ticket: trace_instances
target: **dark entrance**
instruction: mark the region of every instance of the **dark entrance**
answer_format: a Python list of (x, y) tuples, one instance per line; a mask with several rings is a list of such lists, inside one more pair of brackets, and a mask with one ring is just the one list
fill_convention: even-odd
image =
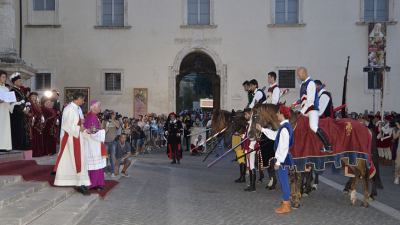
[(214, 100), (213, 104), (215, 109), (220, 109), (220, 77), (216, 73), (216, 67), (214, 62), (211, 57), (201, 52), (194, 52), (187, 55), (182, 61), (180, 67), (180, 72), (176, 79), (176, 109), (178, 113), (184, 110), (192, 110), (197, 107), (201, 98), (209, 98)]

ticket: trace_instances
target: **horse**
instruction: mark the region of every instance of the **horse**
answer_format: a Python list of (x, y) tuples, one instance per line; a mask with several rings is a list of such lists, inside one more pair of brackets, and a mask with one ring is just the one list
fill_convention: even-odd
[[(350, 188), (350, 200), (352, 205), (356, 205), (356, 188), (357, 182), (362, 181), (363, 185), (363, 194), (364, 192), (363, 206), (368, 208), (369, 192), (369, 179), (370, 179), (367, 161), (365, 158), (362, 158), (355, 157), (355, 163), (350, 163), (350, 158), (345, 157), (346, 152), (341, 155), (342, 151), (336, 151), (337, 155), (339, 155), (341, 164), (350, 167), (354, 174), (354, 179), (351, 179)], [(280, 107), (272, 104), (258, 104), (253, 110), (253, 120), (255, 121), (252, 125), (251, 129), (256, 133), (256, 138), (261, 136), (261, 132), (255, 129), (255, 123), (257, 123), (264, 127), (269, 126), (275, 128), (279, 126), (279, 123), (276, 115)], [(301, 175), (306, 171), (305, 168), (312, 168), (315, 169), (316, 164), (307, 161), (308, 157), (314, 157), (310, 155), (305, 157), (306, 158), (305, 165), (296, 165), (296, 159), (294, 155), (295, 166), (289, 173), (290, 177), (291, 195), (291, 199), (294, 207), (300, 207), (301, 191), (300, 193), (302, 182)], [(360, 126), (359, 122), (355, 121), (345, 120), (348, 125), (345, 132), (350, 132), (349, 137), (353, 133), (370, 134), (366, 138), (367, 140), (371, 140), (371, 134), (366, 126)], [(301, 135), (306, 132), (304, 129), (310, 129), (308, 126), (302, 130), (296, 129), (299, 121), (302, 116), (292, 111), (289, 121), (294, 129), (294, 135), (297, 136)], [(295, 142), (290, 151), (292, 152), (297, 143), (300, 145), (301, 140), (296, 141), (295, 137)], [(320, 120), (320, 125), (325, 122)], [(328, 133), (328, 137), (334, 134)], [(370, 152), (370, 149), (364, 149), (369, 152)], [(334, 147), (336, 143), (332, 143)], [(325, 161), (323, 165), (325, 166)], [(304, 168), (299, 168), (303, 166)]]
[(215, 135), (220, 132), (222, 132), (216, 136), (217, 140), (223, 139), (224, 146), (228, 147), (232, 146), (232, 134), (241, 134), (245, 132), (246, 127), (247, 123), (243, 111), (236, 111), (232, 110), (231, 112), (224, 110), (214, 110), (212, 115), (211, 128), (211, 136)]

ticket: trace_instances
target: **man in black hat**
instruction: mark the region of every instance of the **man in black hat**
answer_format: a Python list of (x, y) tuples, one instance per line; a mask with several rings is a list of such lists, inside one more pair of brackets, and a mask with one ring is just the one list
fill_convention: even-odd
[(180, 164), (180, 159), (182, 158), (181, 137), (183, 130), (182, 122), (181, 121), (177, 119), (177, 115), (173, 112), (171, 113), (170, 113), (166, 122), (164, 126), (165, 134), (166, 137), (167, 135), (167, 151), (168, 157), (172, 160), (171, 164), (176, 164), (176, 163)]

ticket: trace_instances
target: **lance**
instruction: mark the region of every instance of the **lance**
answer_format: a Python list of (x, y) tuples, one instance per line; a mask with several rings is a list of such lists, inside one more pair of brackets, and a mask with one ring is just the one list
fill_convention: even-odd
[(218, 145), (221, 140), (222, 140), (223, 136), (219, 138), (216, 143), (213, 147), (207, 154), (203, 160), (204, 163), (209, 156), (210, 154), (211, 156), (211, 154)]
[(258, 151), (254, 149), (252, 150), (237, 158), (231, 161), (236, 161), (240, 159), (245, 157), (251, 153), (256, 151)]
[(187, 135), (188, 137), (193, 136), (204, 133), (212, 129), (210, 128), (207, 129), (202, 131), (194, 134)]
[[(348, 78), (348, 74), (349, 64), (350, 56), (348, 56), (347, 59), (347, 65), (345, 71), (344, 81), (343, 86), (342, 101), (342, 105), (345, 105), (346, 103), (347, 87)], [(347, 114), (346, 116), (346, 109), (345, 107), (341, 109), (341, 112), (342, 118), (346, 118)]]
[(244, 139), (238, 144), (229, 150), (227, 151), (222, 155), (206, 166), (209, 168), (215, 164), (227, 155), (238, 147), (250, 137), (248, 137)]
[[(206, 143), (208, 142), (212, 139), (216, 137), (220, 134), (224, 132), (227, 128), (226, 126), (225, 128), (220, 131), (207, 139), (204, 143), (204, 144), (208, 144)], [(193, 148), (190, 150), (191, 152), (196, 149), (200, 147), (200, 146), (200, 145)]]

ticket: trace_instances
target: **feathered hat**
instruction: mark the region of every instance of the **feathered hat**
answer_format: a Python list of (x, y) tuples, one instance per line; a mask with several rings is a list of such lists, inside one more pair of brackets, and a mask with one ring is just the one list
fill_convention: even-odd
[(14, 72), (16, 73), (13, 73), (10, 77), (11, 82), (13, 83), (18, 80), (21, 79), (21, 74), (18, 72)]

